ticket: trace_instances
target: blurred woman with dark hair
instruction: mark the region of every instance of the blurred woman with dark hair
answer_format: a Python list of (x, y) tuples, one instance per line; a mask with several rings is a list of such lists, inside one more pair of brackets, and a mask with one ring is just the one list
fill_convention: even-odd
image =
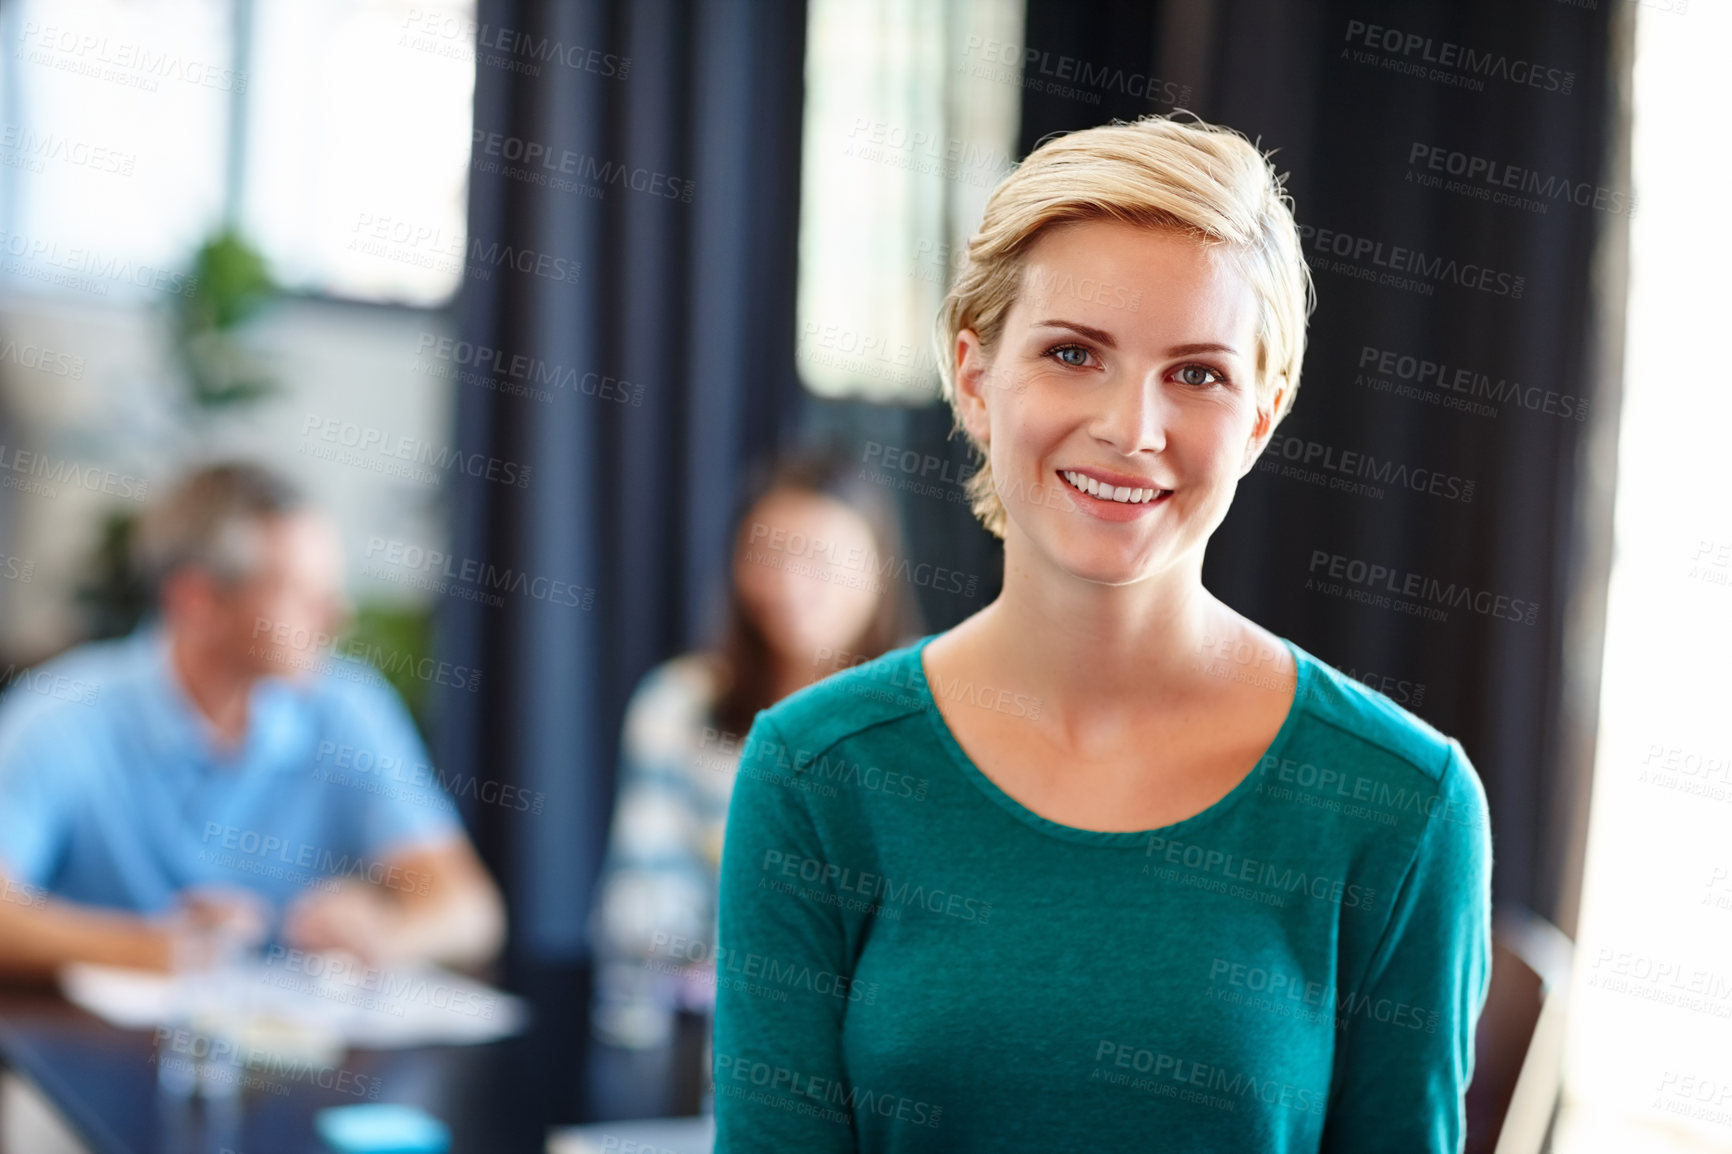
[(847, 454), (808, 452), (784, 459), (747, 487), (737, 516), (723, 628), (715, 650), (676, 656), (648, 672), (628, 704), (622, 735), (619, 792), (590, 935), (598, 956), (593, 1031), (604, 1042), (632, 1048), (655, 1048), (669, 1041), (677, 1010), (712, 1011), (718, 969), (714, 952), (718, 874), (727, 809), (744, 737), (758, 711), (835, 670), (868, 660), (920, 635), (920, 624), (908, 584), (880, 577), (875, 559), (901, 554), (895, 511), (880, 490), (862, 480)]

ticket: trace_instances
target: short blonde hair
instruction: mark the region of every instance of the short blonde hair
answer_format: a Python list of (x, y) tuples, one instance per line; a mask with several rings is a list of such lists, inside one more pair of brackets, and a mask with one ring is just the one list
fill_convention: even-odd
[[(1267, 409), (1279, 383), (1287, 386), (1273, 424), (1289, 413), (1298, 387), (1307, 320), (1315, 306), (1315, 294), (1288, 192), (1264, 153), (1238, 131), (1200, 121), (1152, 115), (1130, 123), (1117, 122), (1051, 138), (1028, 155), (990, 194), (980, 227), (967, 244), (965, 259), (945, 298), (936, 325), (943, 395), (960, 422), (953, 363), (958, 335), (972, 329), (991, 356), (1022, 285), (1025, 255), (1049, 227), (1078, 221), (1111, 220), (1176, 231), (1209, 246), (1221, 245), (1251, 286), (1257, 299), (1254, 391), (1259, 410)], [(1002, 538), (1006, 513), (995, 489), (985, 446), (969, 438), (982, 462), (967, 484), (973, 510), (988, 530)]]

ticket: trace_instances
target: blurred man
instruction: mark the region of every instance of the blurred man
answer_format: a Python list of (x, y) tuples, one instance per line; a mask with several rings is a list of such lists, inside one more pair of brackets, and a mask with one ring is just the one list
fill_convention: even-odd
[(402, 702), (375, 671), (323, 650), (342, 624), (341, 559), (336, 530), (288, 482), (254, 465), (228, 464), (197, 471), (140, 520), (134, 558), (156, 593), (157, 613), (128, 638), (83, 645), (46, 664), (25, 686), (78, 686), (78, 692), (14, 690), (0, 706), (0, 973), (42, 974), (69, 960), (168, 970), (173, 963), (179, 926), (264, 920), (283, 944), (306, 950), (347, 949), (372, 965), (427, 960), (462, 966), (495, 956), (504, 930), (499, 894), (473, 852)]

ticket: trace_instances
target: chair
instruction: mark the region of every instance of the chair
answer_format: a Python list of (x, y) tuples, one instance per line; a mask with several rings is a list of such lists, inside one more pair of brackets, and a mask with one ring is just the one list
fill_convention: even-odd
[(1475, 1073), (1466, 1095), (1467, 1131), (1464, 1154), (1540, 1154), (1547, 1141), (1560, 1090), (1564, 1033), (1574, 944), (1551, 923), (1525, 909), (1514, 907), (1494, 911), (1492, 975), (1486, 1005), (1478, 1024), (1475, 1039)]

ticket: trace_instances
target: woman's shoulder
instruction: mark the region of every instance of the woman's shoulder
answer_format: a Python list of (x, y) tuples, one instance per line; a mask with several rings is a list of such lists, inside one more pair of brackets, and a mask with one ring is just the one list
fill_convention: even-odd
[(1481, 836), (1488, 825), (1488, 808), (1483, 783), (1461, 743), (1374, 687), (1288, 642), (1298, 652), (1301, 688), (1293, 707), (1304, 716), (1275, 774), (1283, 780), (1322, 787), (1326, 779), (1331, 793), (1385, 818), (1420, 817), (1418, 828), (1441, 824), (1472, 838)]
[(930, 701), (918, 653), (927, 638), (911, 640), (874, 658), (840, 669), (786, 696), (758, 715), (788, 741), (797, 739), (802, 747), (819, 751), (866, 730), (929, 710)]
[(1289, 640), (1300, 664), (1299, 683), (1294, 707), (1314, 723), (1312, 739), (1332, 742), (1365, 755), (1381, 753), (1385, 758), (1409, 766), (1434, 781), (1440, 779), (1451, 759), (1454, 740), (1384, 692), (1313, 655)]

